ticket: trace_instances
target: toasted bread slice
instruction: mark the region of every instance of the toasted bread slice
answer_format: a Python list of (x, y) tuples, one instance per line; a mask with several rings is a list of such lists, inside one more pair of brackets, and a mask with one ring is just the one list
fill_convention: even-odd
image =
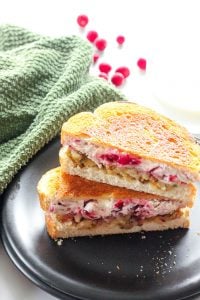
[[(87, 180), (77, 176), (72, 176), (62, 172), (60, 167), (51, 170), (44, 174), (38, 184), (38, 190), (41, 207), (45, 212), (47, 229), (51, 237), (55, 238), (62, 237), (107, 234), (135, 232), (146, 230), (162, 230), (172, 228), (185, 227), (189, 227), (187, 210), (182, 210), (183, 207), (193, 205), (193, 198), (188, 201), (173, 201), (167, 198), (125, 189)], [(94, 214), (96, 212), (91, 209), (91, 202), (93, 210), (95, 208), (98, 213)], [(129, 206), (135, 202), (135, 206)], [(118, 205), (116, 210), (116, 203)]]
[[(132, 193), (142, 194), (142, 192), (156, 195), (159, 199), (159, 195), (163, 199), (169, 199), (180, 200), (187, 202), (192, 202), (196, 195), (196, 187), (191, 183), (187, 184), (175, 185), (169, 185), (155, 181), (147, 180), (143, 182), (136, 178), (132, 177), (123, 171), (112, 169), (112, 170), (105, 168), (100, 168), (94, 163), (85, 164), (81, 160), (81, 165), (77, 164), (71, 155), (69, 155), (67, 148), (63, 147), (60, 151), (59, 155), (60, 159), (61, 168), (63, 172), (73, 175), (77, 175), (81, 177), (89, 180), (94, 181), (98, 182), (100, 187), (102, 183), (107, 183), (111, 190), (113, 185), (113, 190), (115, 190), (119, 187), (125, 187), (129, 193), (134, 192)], [(124, 189), (120, 188), (118, 189), (124, 191)], [(92, 184), (94, 187), (94, 182)]]
[[(146, 200), (167, 201), (171, 201), (172, 199), (167, 197), (150, 194), (127, 189), (98, 182), (85, 179), (79, 176), (73, 176), (63, 172), (60, 167), (49, 170), (43, 175), (39, 182), (37, 187), (41, 206), (43, 210), (47, 211), (52, 201), (56, 200), (72, 201), (76, 202), (82, 200), (94, 199), (98, 201), (104, 200), (121, 199), (131, 199)], [(191, 197), (184, 200), (179, 199), (179, 202), (182, 207), (186, 206), (191, 207), (193, 206), (196, 194), (196, 190), (195, 187), (193, 193)], [(172, 200), (175, 202), (177, 200)]]
[[(156, 163), (174, 174), (175, 171), (178, 172), (176, 176), (182, 181), (186, 183), (200, 180), (200, 146), (196, 144), (194, 140), (186, 129), (173, 121), (157, 113), (150, 109), (131, 102), (110, 102), (102, 105), (95, 110), (94, 113), (84, 112), (78, 114), (72, 117), (62, 126), (61, 139), (63, 145), (70, 145), (72, 140), (74, 148), (74, 141), (86, 141), (88, 148), (83, 151), (83, 142), (77, 150), (91, 157), (93, 152), (98, 147), (105, 150), (105, 153), (116, 150), (120, 153), (126, 153), (140, 160), (146, 164), (151, 162), (154, 167)], [(91, 149), (91, 153), (87, 153), (88, 149)], [(133, 167), (137, 167), (134, 160)], [(101, 160), (98, 164), (102, 164)]]
[(86, 220), (82, 221), (80, 224), (72, 223), (71, 221), (63, 222), (57, 218), (56, 214), (50, 213), (46, 214), (45, 218), (47, 230), (50, 237), (54, 239), (61, 238), (77, 237), (84, 236), (90, 236), (101, 235), (116, 234), (131, 233), (145, 231), (161, 231), (170, 229), (183, 228), (189, 228), (190, 221), (189, 220), (189, 209), (187, 208), (178, 210), (171, 215), (159, 216), (141, 221), (139, 221), (131, 224), (132, 226), (128, 228), (123, 228), (122, 224), (123, 220), (114, 219), (108, 223), (103, 221), (100, 223), (92, 221)]

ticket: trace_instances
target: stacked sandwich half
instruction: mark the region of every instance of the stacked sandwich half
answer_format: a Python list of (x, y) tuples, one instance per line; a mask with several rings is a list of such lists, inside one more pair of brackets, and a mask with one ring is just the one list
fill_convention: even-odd
[(61, 135), (62, 147), (60, 151), (60, 167), (49, 171), (42, 177), (38, 185), (41, 206), (45, 212), (47, 231), (52, 238), (110, 234), (157, 230), (174, 229), (180, 227), (189, 228), (189, 211), (193, 204), (196, 193), (196, 189), (193, 182), (200, 180), (200, 148), (185, 129), (166, 117), (162, 116), (151, 110), (131, 102), (115, 102), (102, 105), (93, 112), (83, 112), (73, 116), (63, 125)]

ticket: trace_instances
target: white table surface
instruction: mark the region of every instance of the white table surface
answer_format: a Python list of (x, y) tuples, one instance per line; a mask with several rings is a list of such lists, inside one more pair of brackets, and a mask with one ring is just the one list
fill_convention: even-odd
[[(101, 37), (106, 38), (108, 42), (108, 47), (98, 62), (108, 62), (115, 68), (122, 65), (126, 65), (130, 68), (131, 74), (122, 90), (130, 99), (154, 108), (185, 125), (193, 132), (200, 133), (200, 78), (199, 74), (200, 60), (199, 27), (200, 29), (199, 1), (190, 0), (186, 1), (170, 0), (166, 1), (154, 0), (140, 0), (136, 1), (126, 0), (121, 1), (111, 0), (55, 0), (23, 0), (1, 1), (0, 14), (0, 24), (9, 23), (25, 27), (36, 32), (54, 36), (74, 34), (84, 36), (87, 31), (93, 29), (98, 31)], [(0, 243), (0, 300), (36, 300), (40, 299), (47, 300), (55, 299), (54, 297), (39, 289), (21, 274), (12, 263)], [(89, 15), (90, 21), (85, 31), (81, 33), (76, 23), (76, 17), (83, 13)], [(139, 57), (145, 57), (147, 61), (147, 70), (146, 75), (142, 75), (137, 69), (136, 62)], [(120, 49), (116, 46), (115, 37), (120, 34), (125, 35), (126, 39), (124, 46)], [(91, 68), (91, 74), (98, 74), (98, 66)]]

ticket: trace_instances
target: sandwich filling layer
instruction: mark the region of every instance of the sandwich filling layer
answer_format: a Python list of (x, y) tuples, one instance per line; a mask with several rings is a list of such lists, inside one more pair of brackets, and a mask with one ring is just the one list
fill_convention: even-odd
[(180, 209), (171, 214), (149, 218), (144, 220), (135, 218), (130, 215), (122, 216), (115, 218), (111, 217), (106, 219), (98, 219), (92, 220), (88, 219), (84, 219), (80, 222), (77, 223), (74, 219), (65, 219), (62, 215), (58, 215), (47, 212), (45, 215), (46, 219), (47, 229), (49, 233), (52, 238), (65, 237), (69, 237), (91, 235), (98, 235), (113, 234), (133, 232), (146, 231), (173, 229), (180, 227), (185, 228), (189, 228), (189, 211)]
[(160, 215), (165, 215), (170, 214), (186, 205), (184, 201), (162, 200), (161, 201), (154, 199), (150, 200), (142, 199), (103, 199), (99, 200), (91, 199), (86, 200), (76, 200), (78, 201), (70, 200), (55, 200), (51, 202), (48, 212), (53, 213), (60, 216), (60, 219), (63, 221), (72, 220), (78, 223), (84, 220), (107, 220), (115, 218), (127, 217), (129, 219), (134, 218), (138, 220), (142, 220), (147, 218), (151, 218)]
[(105, 168), (105, 170), (111, 174), (117, 174), (120, 176), (127, 177), (126, 179), (138, 180), (142, 182), (152, 182), (159, 187), (164, 190), (169, 186), (180, 185), (189, 183), (196, 180), (192, 174), (186, 173), (184, 170), (176, 169), (168, 165), (157, 162), (150, 161), (146, 159), (139, 156), (134, 156), (130, 154), (125, 152), (121, 152), (117, 149), (107, 149), (97, 145), (93, 144), (86, 140), (76, 139), (70, 139), (64, 143), (64, 147), (67, 147), (68, 149), (67, 153), (71, 158), (77, 165), (86, 167), (89, 166), (95, 166), (98, 168)]

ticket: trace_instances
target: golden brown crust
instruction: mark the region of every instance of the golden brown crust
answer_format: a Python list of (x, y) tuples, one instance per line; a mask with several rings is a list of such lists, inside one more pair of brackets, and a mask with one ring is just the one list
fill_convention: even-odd
[(55, 197), (56, 193), (60, 188), (60, 168), (55, 168), (47, 172), (43, 175), (38, 183), (37, 188), (38, 193), (39, 197), (40, 203), (41, 208), (46, 211), (49, 207), (49, 203), (52, 198)]
[[(38, 192), (41, 206), (44, 211), (48, 210), (49, 204), (51, 200), (56, 197), (58, 199), (63, 199), (72, 201), (94, 199), (100, 200), (107, 199), (124, 199), (133, 198), (151, 200), (149, 199), (166, 200), (170, 200), (170, 199), (156, 195), (154, 195), (118, 187), (113, 186), (106, 184), (88, 180), (78, 176), (73, 176), (66, 173), (62, 172), (60, 167), (48, 171), (46, 174), (44, 174), (38, 184)], [(188, 203), (189, 207), (193, 205), (193, 200), (196, 194), (196, 189), (192, 184), (190, 188), (193, 188), (193, 196)]]
[[(77, 227), (77, 224), (73, 224), (69, 222), (62, 223), (58, 221), (55, 214), (46, 214), (45, 217), (47, 231), (51, 238), (55, 239), (59, 238), (63, 238), (83, 236), (89, 236), (100, 235), (115, 234), (130, 233), (144, 231), (152, 231), (172, 229), (181, 228), (189, 228), (190, 223), (189, 220), (189, 208), (185, 208), (177, 211), (173, 214), (164, 216), (157, 216), (153, 218), (137, 221), (134, 222), (131, 228), (121, 228), (119, 224), (118, 224), (114, 218), (113, 221), (108, 223), (106, 222), (97, 223), (97, 225), (92, 227), (88, 226), (84, 223), (82, 227), (81, 226)], [(82, 222), (88, 222), (86, 220)]]
[(61, 172), (62, 182), (60, 189), (60, 196), (73, 198), (77, 199), (81, 198), (88, 199), (92, 198), (97, 199), (108, 198), (115, 198), (113, 199), (121, 198), (125, 199), (126, 198), (151, 199), (156, 197), (158, 200), (162, 198), (163, 200), (163, 197), (153, 195), (135, 191), (124, 188), (113, 186), (103, 183), (88, 180), (84, 178), (78, 176), (74, 176)]
[(200, 170), (200, 147), (194, 141), (187, 130), (173, 121), (157, 113), (150, 109), (131, 102), (110, 102), (102, 105), (95, 110), (93, 114), (87, 112), (78, 114), (70, 118), (63, 126), (61, 136), (63, 142), (66, 138), (75, 136), (80, 138), (89, 137), (91, 142), (102, 146), (114, 148), (144, 157), (151, 160), (163, 162), (177, 168), (181, 168), (193, 173), (198, 177)]
[(56, 222), (55, 222), (53, 217), (49, 214), (50, 215), (45, 215), (45, 221), (48, 234), (53, 238), (54, 238), (54, 239), (59, 237), (58, 231), (59, 231), (56, 226)]

